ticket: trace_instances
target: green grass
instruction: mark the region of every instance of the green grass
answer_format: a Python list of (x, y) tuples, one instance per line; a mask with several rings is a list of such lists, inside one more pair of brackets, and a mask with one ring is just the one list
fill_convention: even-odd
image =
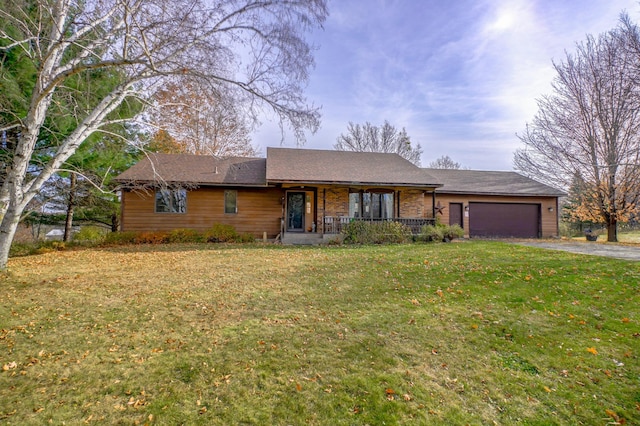
[(0, 423), (11, 424), (278, 424), (287, 425), (422, 424), (499, 425), (603, 424), (640, 422), (640, 264), (497, 243), (475, 242), (358, 247), (293, 248), (274, 246), (165, 245), (55, 252), (12, 259), (0, 283)]

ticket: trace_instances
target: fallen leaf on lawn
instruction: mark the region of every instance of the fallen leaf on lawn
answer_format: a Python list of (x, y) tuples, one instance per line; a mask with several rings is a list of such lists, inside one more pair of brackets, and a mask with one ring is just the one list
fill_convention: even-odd
[(614, 424), (617, 424), (621, 425), (626, 423), (625, 419), (617, 415), (613, 410), (607, 409), (605, 411), (606, 415), (612, 418), (616, 423)]
[(296, 389), (299, 393), (302, 389), (302, 386), (298, 383), (296, 383)]
[(411, 401), (412, 398), (411, 397), (409, 394), (404, 394), (403, 397), (404, 400), (407, 401)]
[(588, 349), (587, 347), (587, 352), (594, 354), (592, 355), (597, 355), (598, 353), (598, 352), (595, 347), (589, 347)]
[(3, 365), (2, 370), (5, 371), (6, 371), (17, 368), (17, 363), (14, 361), (7, 364)]
[(391, 395), (395, 394), (395, 391), (393, 389), (389, 388), (388, 387), (385, 391), (385, 392), (387, 395)]
[(546, 392), (550, 393), (551, 391), (551, 389), (547, 386), (543, 386), (543, 388)]
[(625, 323), (629, 323), (630, 321), (630, 319), (625, 317), (626, 318), (622, 318), (622, 322)]

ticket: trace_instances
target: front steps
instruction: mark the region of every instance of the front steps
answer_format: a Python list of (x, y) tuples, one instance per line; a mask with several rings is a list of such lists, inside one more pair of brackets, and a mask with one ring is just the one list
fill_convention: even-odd
[(295, 233), (289, 232), (283, 234), (282, 240), (282, 244), (289, 245), (318, 245), (323, 243), (323, 238), (322, 234), (318, 233)]

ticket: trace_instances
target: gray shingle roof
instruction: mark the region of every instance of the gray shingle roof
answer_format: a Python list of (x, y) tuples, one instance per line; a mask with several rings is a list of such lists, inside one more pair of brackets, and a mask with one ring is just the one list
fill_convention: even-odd
[(511, 195), (518, 196), (562, 196), (567, 195), (561, 191), (514, 172), (500, 171), (451, 170), (447, 169), (423, 169), (427, 172), (435, 177), (443, 186), (437, 189), (436, 193), (453, 193), (499, 195), (507, 196)]
[(222, 159), (211, 156), (202, 156), (183, 154), (158, 154), (152, 153), (118, 176), (116, 181), (126, 184), (152, 183), (156, 182), (179, 183), (198, 185), (227, 185), (250, 186), (266, 186), (266, 160), (262, 158), (247, 158), (235, 157)]
[(359, 152), (282, 148), (267, 148), (267, 181), (275, 182), (328, 183), (382, 185), (417, 186), (438, 186), (437, 179), (407, 160), (396, 154), (384, 153)]

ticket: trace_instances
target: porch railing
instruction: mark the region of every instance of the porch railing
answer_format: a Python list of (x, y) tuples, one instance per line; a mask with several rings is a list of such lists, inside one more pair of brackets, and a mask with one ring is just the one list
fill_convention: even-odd
[(435, 225), (435, 219), (431, 218), (396, 218), (382, 219), (360, 218), (340, 216), (325, 216), (323, 224), (323, 233), (328, 234), (337, 234), (341, 233), (344, 226), (353, 221), (378, 222), (382, 222), (387, 221), (400, 223), (410, 228), (413, 235), (414, 234), (419, 234), (424, 225)]

